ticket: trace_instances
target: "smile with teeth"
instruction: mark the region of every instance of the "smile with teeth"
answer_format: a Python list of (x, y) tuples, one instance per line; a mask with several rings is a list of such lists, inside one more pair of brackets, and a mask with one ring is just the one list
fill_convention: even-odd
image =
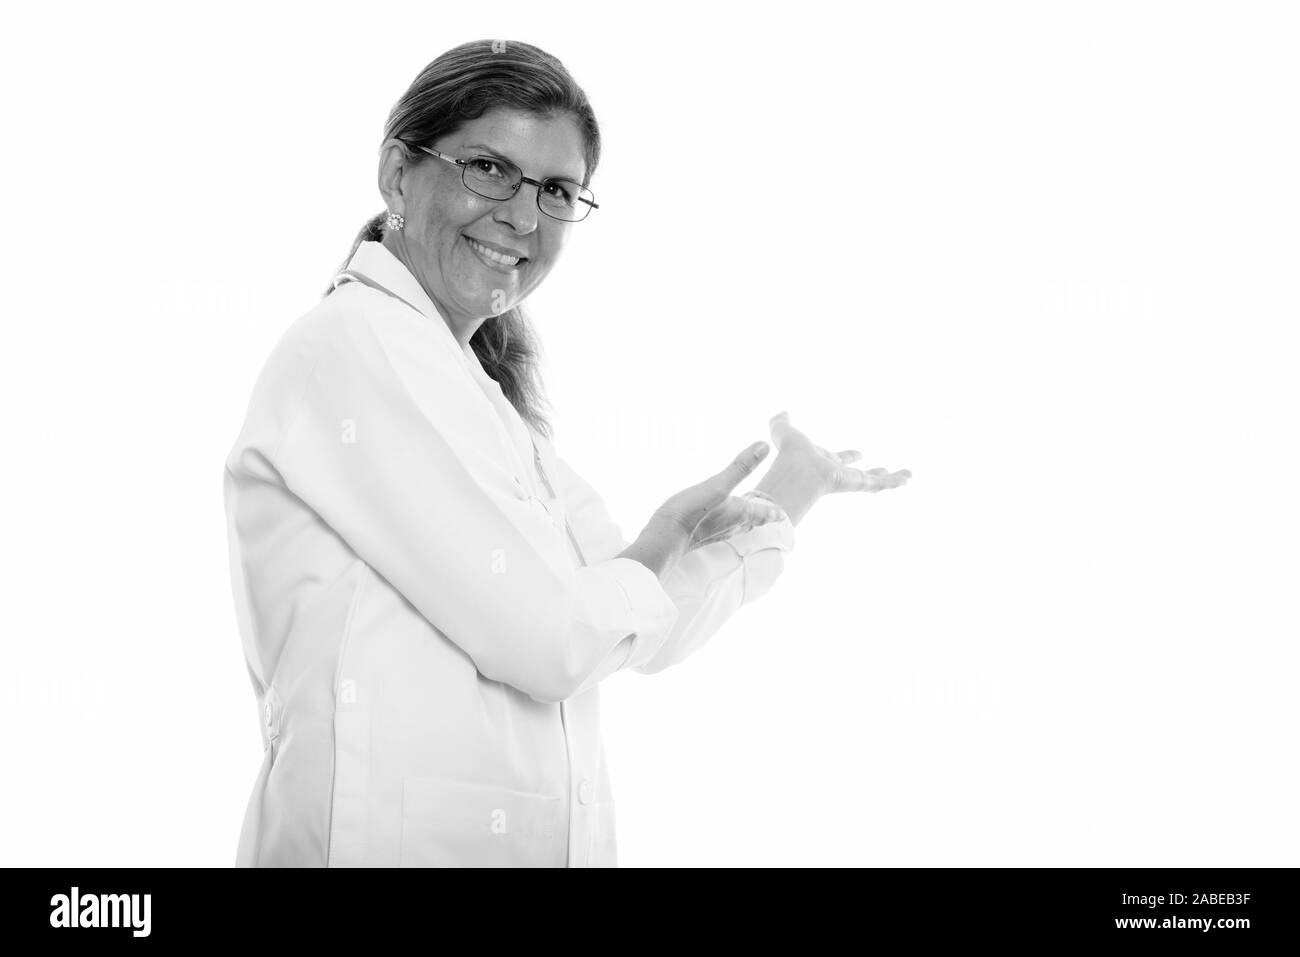
[(520, 257), (514, 257), (503, 254), (489, 248), (467, 236), (465, 237), (471, 247), (491, 261), (502, 265), (511, 267), (515, 266), (522, 261)]

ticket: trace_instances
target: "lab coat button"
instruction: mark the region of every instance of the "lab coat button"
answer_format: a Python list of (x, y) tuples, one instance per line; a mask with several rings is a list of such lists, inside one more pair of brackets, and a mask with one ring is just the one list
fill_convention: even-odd
[(579, 790), (579, 799), (582, 804), (589, 805), (593, 803), (594, 799), (594, 787), (591, 781), (587, 780), (583, 780), (580, 785)]

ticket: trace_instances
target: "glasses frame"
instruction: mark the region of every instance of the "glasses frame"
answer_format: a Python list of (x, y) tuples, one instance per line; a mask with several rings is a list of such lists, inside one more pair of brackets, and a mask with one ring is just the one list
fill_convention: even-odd
[[(561, 222), (572, 223), (584, 221), (592, 209), (600, 208), (589, 188), (579, 183), (574, 183), (591, 194), (591, 200), (579, 195), (578, 200), (591, 208), (578, 219), (563, 219), (547, 211), (541, 204), (541, 190), (548, 182), (575, 182), (562, 178), (553, 178), (545, 181), (541, 181), (525, 176), (520, 168), (511, 161), (501, 157), (484, 154), (476, 154), (475, 158), (486, 158), (498, 163), (507, 163), (519, 171), (520, 181), (512, 186), (512, 196), (525, 183), (537, 186), (536, 201), (539, 211), (550, 218)], [(456, 158), (426, 146), (419, 146), (421, 150), (447, 162), (461, 167), (462, 183), (466, 189), (474, 194), (493, 201), (502, 202), (508, 201), (512, 197), (500, 198), (484, 195), (470, 186), (466, 178), (470, 160)]]

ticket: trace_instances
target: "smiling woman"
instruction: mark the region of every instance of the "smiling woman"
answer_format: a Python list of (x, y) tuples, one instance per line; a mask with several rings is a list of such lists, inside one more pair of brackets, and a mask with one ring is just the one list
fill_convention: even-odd
[(767, 442), (753, 443), (715, 474), (665, 499), (635, 540), (627, 542), (599, 496), (557, 453), (541, 410), (532, 339), (518, 307), (555, 267), (573, 226), (597, 207), (589, 183), (599, 156), (599, 132), (586, 97), (557, 59), (527, 44), (495, 41), (460, 46), (429, 64), (391, 113), (380, 153), (378, 187), (387, 209), (369, 221), (320, 304), (290, 325), (259, 376), (241, 433), (227, 458), (224, 480), (233, 588), (244, 653), (261, 714), (263, 762), (246, 809), (237, 857), (240, 866), (595, 866), (616, 864), (614, 807), (599, 725), (599, 683), (620, 670), (654, 673), (691, 656), (736, 610), (769, 590), (793, 547), (793, 526), (826, 491), (899, 485), (905, 476), (869, 478), (810, 442), (781, 415), (770, 422), (778, 457), (753, 493), (731, 494), (770, 451)]
[[(486, 372), (530, 425), (550, 435), (538, 369), (535, 336), (519, 305), (549, 272), (566, 240), (568, 225), (559, 221), (533, 223), (527, 243), (514, 233), (538, 213), (541, 187), (519, 181), (490, 200), (488, 191), (467, 189), (476, 169), (481, 177), (502, 175), (475, 161), (480, 155), (525, 165), (522, 173), (566, 179), (586, 188), (598, 165), (601, 149), (600, 128), (587, 97), (558, 59), (528, 43), (496, 41), (464, 44), (447, 52), (423, 69), (388, 115), (381, 152), (380, 189), (388, 208), (363, 225), (348, 260), (363, 241), (380, 241), (410, 270), (440, 309), (453, 314), (458, 342), (468, 342)], [(524, 257), (517, 269), (492, 257), (490, 250), (507, 257)], [(442, 149), (454, 160), (451, 166), (430, 159)], [(452, 267), (443, 279), (442, 266)]]
[[(403, 217), (402, 229), (386, 229), (383, 244), (413, 273), (447, 319), (458, 342), (468, 344), (484, 321), (484, 317), (516, 308), (556, 265), (572, 224), (547, 213), (542, 202), (554, 203), (552, 183), (585, 179), (583, 133), (571, 116), (538, 114), (515, 108), (498, 107), (433, 140), (437, 155), (451, 163), (415, 162), (409, 144), (396, 135), (386, 141), (381, 160), (380, 187), (390, 211)], [(508, 173), (522, 168), (497, 157), (516, 156), (524, 169), (544, 171), (545, 179), (530, 177), (514, 179)]]

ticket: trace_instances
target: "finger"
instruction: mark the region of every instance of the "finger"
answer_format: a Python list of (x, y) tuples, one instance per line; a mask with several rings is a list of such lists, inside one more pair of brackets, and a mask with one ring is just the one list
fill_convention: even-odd
[(891, 472), (883, 468), (878, 470), (870, 470), (877, 473), (878, 481), (878, 486), (875, 490), (881, 490), (889, 488), (895, 488), (904, 485), (911, 476), (910, 470), (902, 470)]
[(696, 546), (725, 540), (748, 531), (760, 523), (757, 515), (746, 501), (733, 497), (725, 500), (711, 510), (697, 528), (693, 537)]
[(891, 473), (883, 467), (866, 470), (862, 470), (849, 467), (841, 467), (832, 480), (832, 490), (837, 492), (850, 491), (863, 491), (874, 492), (889, 488), (893, 488), (905, 484), (911, 473), (906, 470), (896, 473)]
[(784, 511), (779, 507), (766, 502), (749, 498), (747, 506), (747, 521), (753, 526), (768, 524), (780, 520)]
[(870, 491), (877, 491), (890, 488), (895, 488), (905, 484), (912, 473), (905, 470), (891, 473), (884, 468), (869, 470), (869, 474), (872, 474), (875, 485)]
[(746, 515), (742, 522), (738, 524), (733, 533), (737, 535), (768, 525), (780, 520), (782, 516), (780, 510), (764, 507)]
[(841, 465), (832, 476), (829, 485), (830, 491), (834, 493), (875, 490), (870, 487), (876, 477), (861, 470)]
[(730, 464), (710, 480), (716, 491), (727, 494), (756, 468), (768, 454), (771, 447), (767, 442), (761, 441), (750, 446), (739, 454)]
[(840, 455), (843, 453), (834, 453), (821, 446), (815, 446), (815, 449), (820, 456), (833, 462), (844, 462)]
[(825, 458), (842, 464), (846, 464), (857, 460), (861, 458), (861, 453), (857, 450), (846, 450), (834, 453), (817, 444), (815, 448), (818, 453)]

